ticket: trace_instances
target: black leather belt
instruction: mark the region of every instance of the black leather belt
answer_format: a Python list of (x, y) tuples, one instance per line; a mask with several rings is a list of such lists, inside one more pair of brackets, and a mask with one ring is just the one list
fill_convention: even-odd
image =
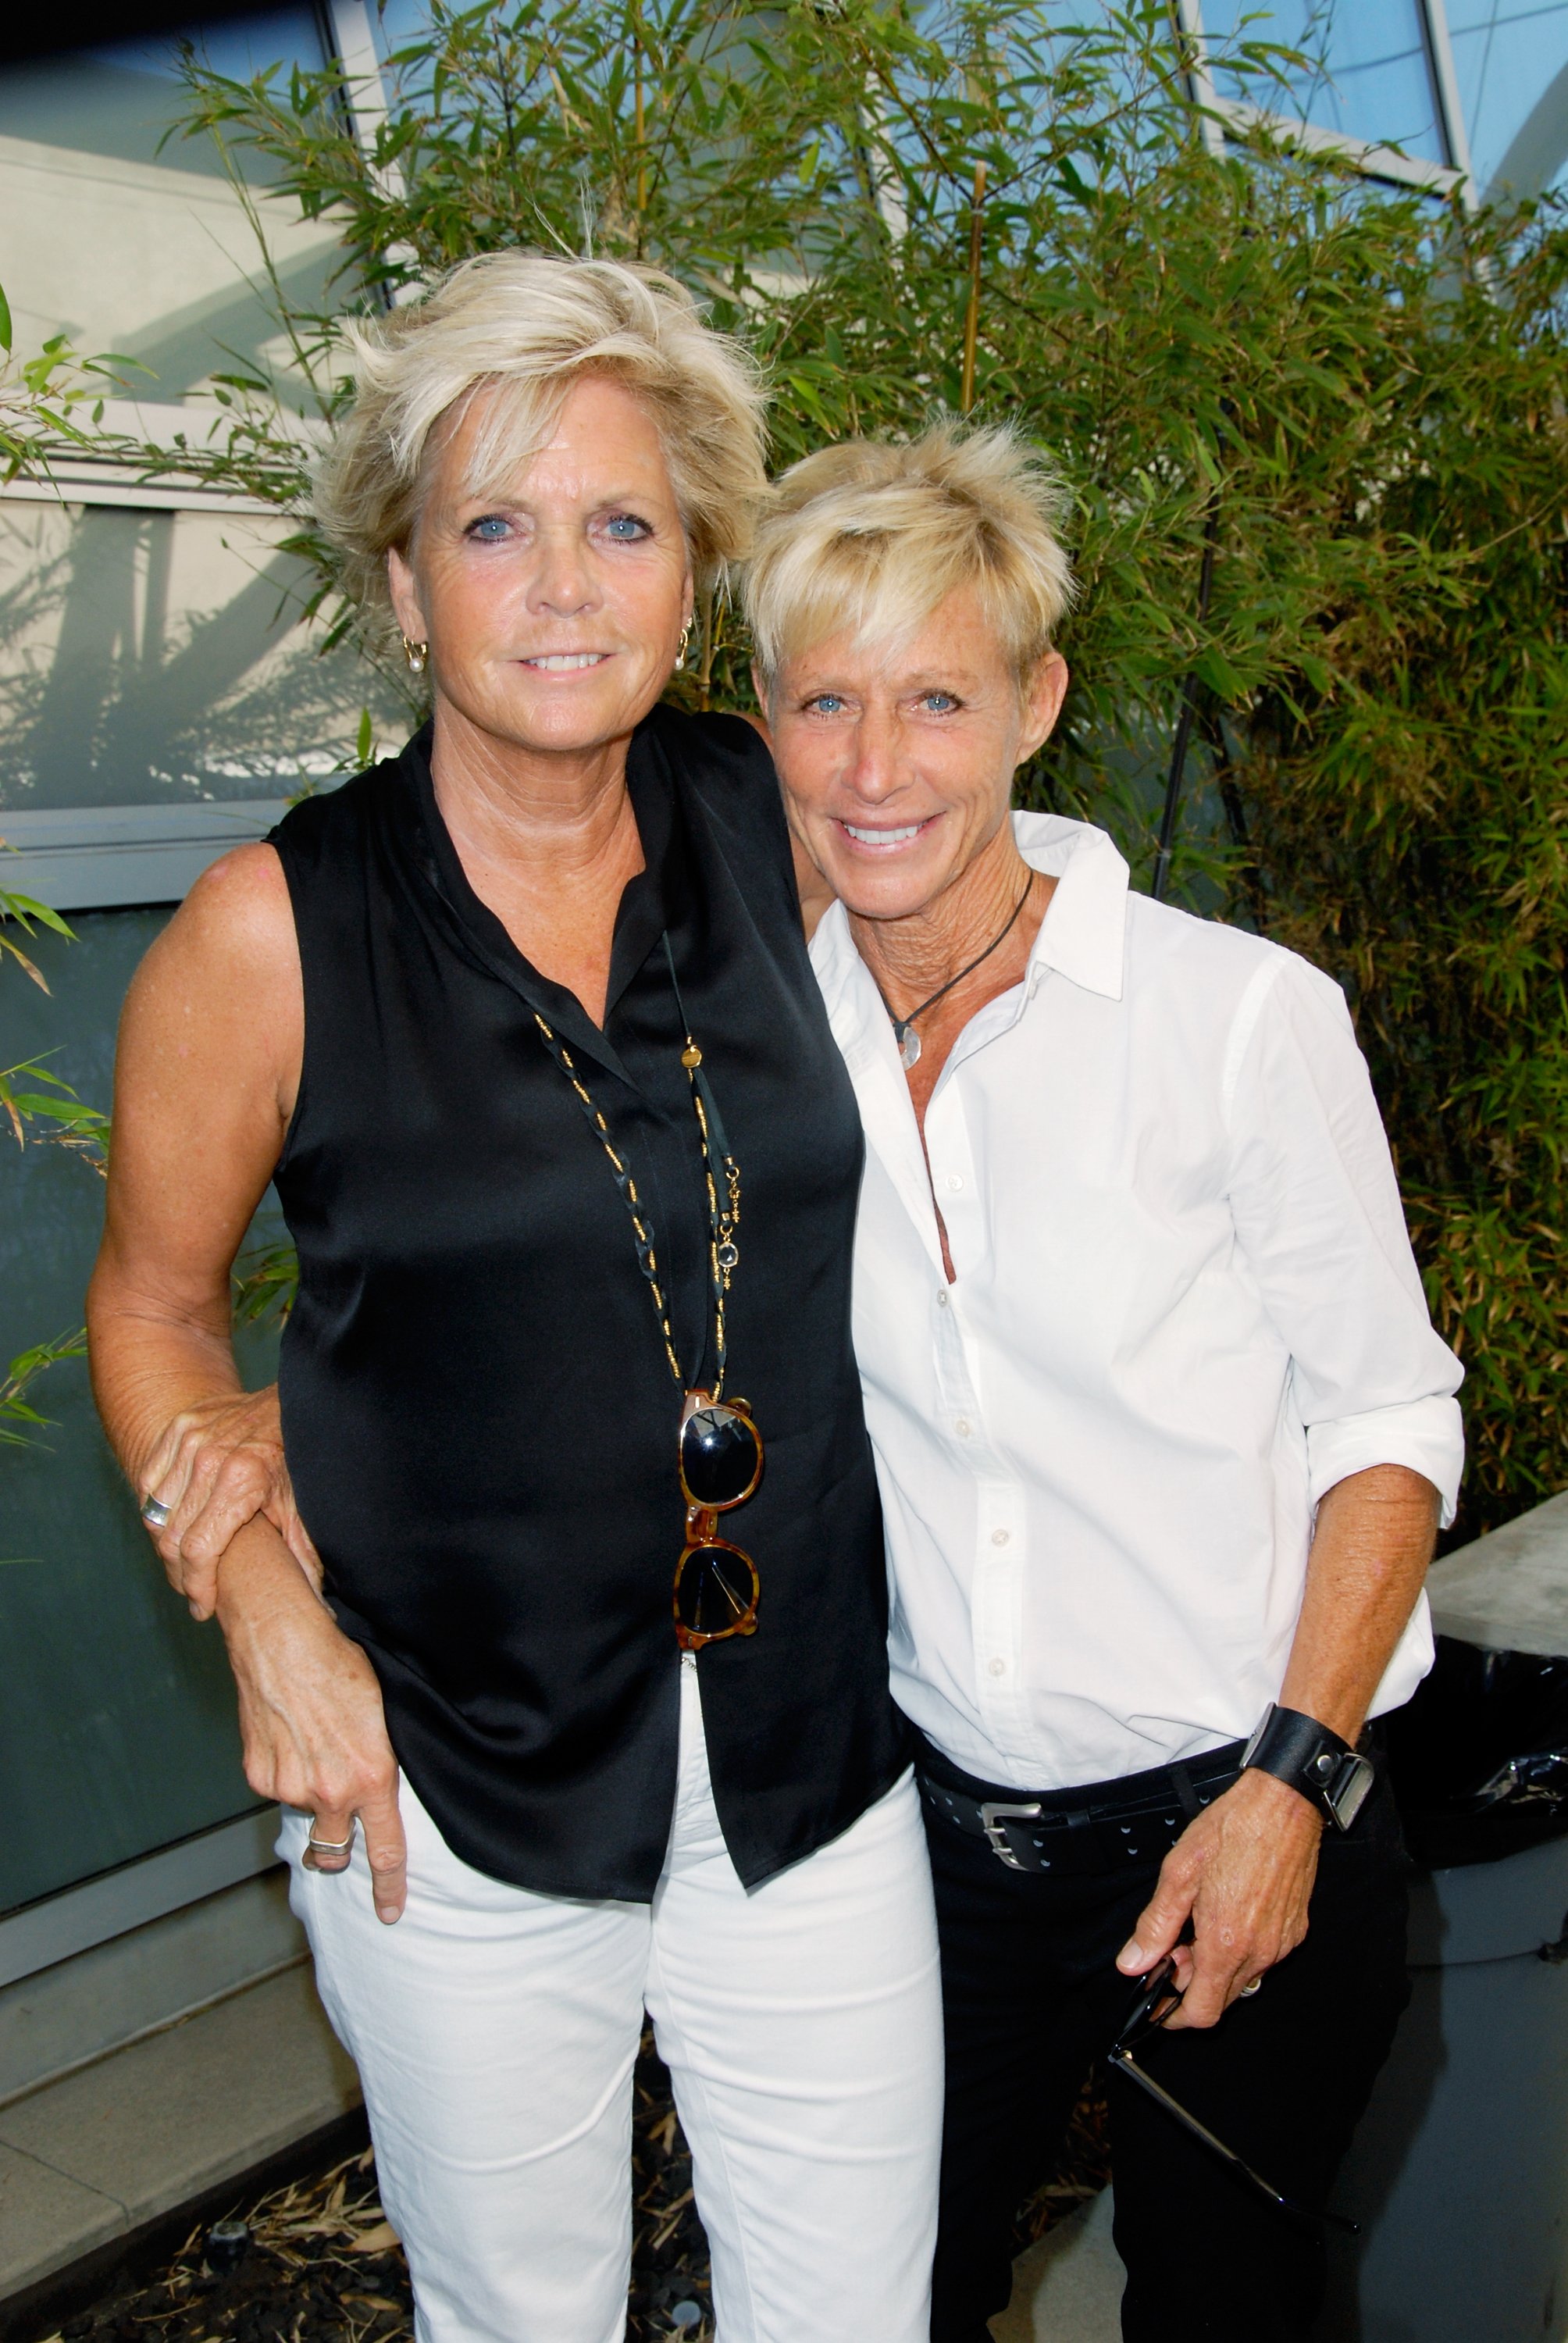
[(1236, 1780), (1245, 1743), (1239, 1740), (1190, 1760), (1101, 1784), (1033, 1795), (970, 1778), (928, 1743), (916, 1761), (920, 1790), (935, 1820), (984, 1840), (1002, 1864), (1017, 1871), (1070, 1876), (1110, 1873), (1134, 1862), (1159, 1862), (1179, 1838), (1190, 1821)]

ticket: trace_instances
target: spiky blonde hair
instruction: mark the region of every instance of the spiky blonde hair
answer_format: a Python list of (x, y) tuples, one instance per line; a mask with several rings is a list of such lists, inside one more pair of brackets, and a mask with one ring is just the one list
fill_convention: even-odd
[(420, 514), (431, 433), (481, 392), (488, 393), (467, 486), (477, 497), (499, 491), (546, 440), (574, 383), (587, 375), (617, 379), (644, 400), (659, 432), (699, 585), (710, 584), (749, 550), (756, 512), (766, 492), (762, 391), (756, 366), (740, 345), (705, 325), (690, 295), (676, 279), (649, 268), (507, 250), (477, 256), (453, 268), (418, 302), (348, 330), (357, 393), (316, 472), (315, 512), (339, 556), (345, 588), (364, 608), (372, 632), (396, 637), (386, 572), (388, 550), (409, 548)]
[(792, 465), (778, 482), (744, 576), (744, 598), (763, 685), (770, 690), (783, 664), (846, 628), (860, 641), (899, 642), (918, 631), (952, 591), (975, 586), (1020, 683), (1047, 652), (1075, 591), (1069, 561), (1056, 533), (1064, 494), (1042, 458), (1006, 428), (975, 429), (943, 422), (908, 442), (855, 440), (823, 448)]

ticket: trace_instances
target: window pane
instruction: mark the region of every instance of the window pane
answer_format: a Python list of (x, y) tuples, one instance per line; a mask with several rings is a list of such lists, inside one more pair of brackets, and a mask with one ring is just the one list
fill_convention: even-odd
[[(118, 350), (149, 370), (135, 378), (137, 397), (163, 403), (181, 399), (212, 372), (269, 355), (287, 370), (272, 318), (255, 287), (258, 256), (256, 237), (210, 138), (163, 137), (180, 113), (184, 94), (176, 75), (176, 39), (170, 37), (29, 63), (0, 75), (0, 216), (6, 224), (0, 265), (21, 347), (31, 348), (63, 329), (85, 351)], [(238, 76), (275, 62), (320, 66), (324, 56), (314, 12), (296, 10), (190, 35), (219, 69)], [(330, 226), (296, 224), (281, 204), (267, 227), (286, 287), (295, 296), (315, 298), (337, 248)]]
[(385, 61), (398, 49), (428, 39), (432, 24), (427, 0), (385, 0), (378, 6), (377, 0), (370, 0), (370, 10), (378, 52)]
[(1418, 0), (1277, 0), (1276, 5), (1260, 7), (1255, 0), (1202, 0), (1204, 30), (1215, 40), (1241, 30), (1243, 39), (1276, 42), (1310, 58), (1310, 69), (1292, 77), (1288, 92), (1268, 97), (1251, 78), (1227, 75), (1216, 59), (1216, 85), (1221, 95), (1249, 99), (1356, 139), (1396, 145), (1412, 157), (1446, 163)]
[[(0, 1894), (2, 1912), (250, 1809), (256, 1804), (240, 1772), (235, 1700), (219, 1634), (194, 1624), (168, 1587), (94, 1414), (84, 1362), (54, 1367), (32, 1389), (35, 1404), (55, 1421), (45, 1449), (0, 1447)], [(0, 1171), (0, 1358), (77, 1325), (102, 1214), (102, 1183), (89, 1168), (53, 1145), (16, 1150), (8, 1139)], [(48, 1062), (95, 1104), (108, 1103), (116, 1011), (131, 972), (167, 914), (135, 911), (79, 915), (75, 944), (45, 935), (31, 947), (53, 990), (47, 998), (13, 970), (0, 974), (6, 1058), (55, 1051)], [(246, 1380), (266, 1380), (274, 1344), (266, 1338), (248, 1345)]]
[(1478, 186), (1485, 191), (1529, 196), (1563, 183), (1568, 173), (1568, 0), (1447, 0), (1453, 55)]
[[(351, 649), (319, 659), (304, 629), (293, 626), (302, 586), (298, 564), (275, 550), (286, 525), (261, 517), (6, 502), (0, 504), (0, 809), (162, 803), (285, 797), (350, 755), (362, 704), (382, 699), (373, 673)], [(400, 729), (394, 716), (383, 737)]]

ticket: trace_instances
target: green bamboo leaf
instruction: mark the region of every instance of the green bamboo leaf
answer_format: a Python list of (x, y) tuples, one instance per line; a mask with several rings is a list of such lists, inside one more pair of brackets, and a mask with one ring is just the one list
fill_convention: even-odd
[(1245, 696), (1246, 687), (1231, 664), (1216, 646), (1208, 646), (1193, 661), (1193, 673), (1223, 701), (1238, 701)]

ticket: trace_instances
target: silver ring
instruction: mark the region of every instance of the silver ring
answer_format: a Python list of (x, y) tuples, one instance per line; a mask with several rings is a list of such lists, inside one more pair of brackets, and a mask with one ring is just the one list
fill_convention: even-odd
[(150, 1493), (143, 1498), (139, 1510), (141, 1517), (147, 1525), (156, 1529), (160, 1529), (166, 1525), (171, 1517), (173, 1508)]
[(1260, 1990), (1264, 1978), (1261, 1975), (1241, 1989), (1238, 1998), (1251, 1997)]
[(336, 1843), (322, 1841), (315, 1834), (315, 1821), (314, 1816), (307, 1842), (307, 1851), (337, 1855), (348, 1853), (353, 1847), (355, 1833), (352, 1824), (348, 1835), (344, 1841)]

